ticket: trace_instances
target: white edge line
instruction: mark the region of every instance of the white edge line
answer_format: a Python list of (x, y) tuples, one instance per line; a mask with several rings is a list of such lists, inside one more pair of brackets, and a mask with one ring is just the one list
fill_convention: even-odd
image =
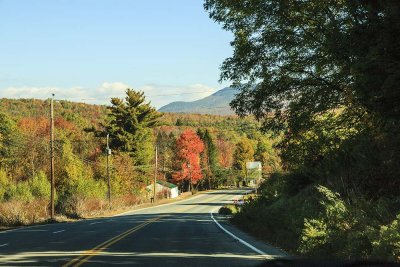
[(65, 229), (63, 230), (53, 232), (53, 234), (57, 234), (65, 231)]
[(225, 233), (229, 235), (233, 238), (238, 241), (252, 250), (265, 257), (267, 253), (264, 252), (258, 249), (252, 245), (238, 237), (226, 229), (215, 219), (213, 215), (213, 211), (210, 212), (210, 213), (212, 220), (216, 223), (218, 227), (224, 231)]

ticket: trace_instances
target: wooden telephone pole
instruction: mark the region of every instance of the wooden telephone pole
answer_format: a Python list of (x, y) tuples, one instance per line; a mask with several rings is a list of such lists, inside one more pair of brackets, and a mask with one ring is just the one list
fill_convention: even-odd
[(107, 156), (106, 154), (107, 164), (107, 174), (108, 188), (108, 192), (107, 196), (108, 196), (109, 207), (111, 210), (111, 191), (110, 174), (110, 166), (109, 162), (110, 162), (109, 158), (111, 154), (111, 149), (109, 147), (109, 134), (107, 134), (107, 138), (106, 140), (107, 146), (106, 150)]
[(154, 174), (153, 191), (153, 201), (155, 204), (156, 196), (156, 190), (157, 176), (158, 160), (158, 149), (156, 145), (155, 147), (155, 169)]
[(192, 178), (191, 167), (190, 163), (187, 164), (189, 171), (189, 181), (190, 179), (189, 184), (189, 190), (193, 196), (193, 191)]
[(54, 94), (52, 94), (52, 97), (50, 103), (50, 155), (51, 163), (50, 167), (51, 185), (51, 219), (54, 220), (55, 212), (54, 202), (55, 192), (54, 171), (54, 103), (53, 105), (54, 99)]

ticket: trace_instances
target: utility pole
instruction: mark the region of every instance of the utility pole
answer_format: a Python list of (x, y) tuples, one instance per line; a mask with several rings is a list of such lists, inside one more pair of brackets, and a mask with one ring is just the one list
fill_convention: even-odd
[(52, 97), (50, 101), (50, 150), (51, 164), (50, 168), (51, 184), (51, 219), (54, 220), (55, 211), (54, 204), (55, 191), (54, 172), (54, 107), (53, 103), (54, 101), (54, 94), (52, 94)]
[(153, 191), (153, 201), (155, 204), (156, 196), (156, 191), (157, 175), (158, 159), (158, 154), (157, 156), (158, 149), (156, 145), (155, 147), (155, 169), (154, 174)]
[(193, 188), (192, 183), (192, 179), (191, 166), (192, 165), (188, 164), (189, 174), (189, 180), (190, 178), (189, 186), (189, 190), (193, 196), (193, 191), (192, 186)]
[(109, 134), (107, 134), (107, 138), (106, 140), (107, 146), (106, 150), (107, 156), (106, 154), (107, 162), (107, 171), (108, 189), (108, 197), (109, 207), (111, 210), (111, 192), (110, 175), (110, 169), (109, 162), (110, 162), (109, 158), (111, 154), (111, 149), (109, 147)]
[(247, 186), (248, 175), (248, 171), (247, 164), (246, 162), (245, 169), (245, 186)]

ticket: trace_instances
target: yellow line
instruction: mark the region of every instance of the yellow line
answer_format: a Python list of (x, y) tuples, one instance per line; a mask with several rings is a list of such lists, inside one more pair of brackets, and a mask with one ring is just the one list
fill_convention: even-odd
[(91, 258), (98, 254), (103, 250), (113, 244), (117, 242), (131, 234), (136, 231), (146, 226), (151, 223), (156, 221), (160, 219), (165, 216), (161, 216), (161, 217), (154, 218), (147, 221), (124, 232), (104, 242), (90, 250), (86, 251), (81, 255), (74, 259), (64, 265), (63, 266), (63, 267), (76, 266), (80, 266)]
[(121, 236), (117, 238), (116, 238), (100, 248), (99, 248), (95, 251), (94, 251), (90, 254), (82, 259), (77, 264), (73, 265), (77, 267), (80, 266), (98, 254), (106, 248), (119, 241), (127, 236), (151, 223), (160, 219), (161, 218), (157, 218), (153, 220), (144, 224), (142, 224), (134, 229), (134, 230), (128, 232)]
[[(108, 247), (112, 245), (138, 230), (146, 226), (151, 223), (156, 221), (168, 215), (164, 215), (159, 217), (151, 219), (126, 231), (110, 239), (91, 249), (86, 251), (81, 255), (75, 258), (64, 265), (62, 266), (65, 267), (73, 266), (77, 267), (80, 266), (89, 260), (93, 257), (97, 255), (102, 251)], [(213, 201), (221, 197), (222, 196), (218, 195), (216, 196), (206, 200), (208, 200), (208, 202)], [(183, 212), (187, 210), (189, 210), (193, 207), (183, 207), (181, 208), (183, 209), (178, 212)], [(195, 203), (192, 205), (196, 205)]]

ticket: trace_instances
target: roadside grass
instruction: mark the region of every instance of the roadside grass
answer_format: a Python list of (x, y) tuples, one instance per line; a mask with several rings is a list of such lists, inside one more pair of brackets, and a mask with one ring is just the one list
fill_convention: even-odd
[(41, 199), (40, 199), (27, 202), (19, 200), (14, 200), (0, 203), (0, 226), (17, 226), (28, 225), (32, 224), (41, 223), (46, 220), (48, 216), (48, 212), (47, 207), (48, 201)]
[(155, 204), (151, 203), (149, 199), (145, 198), (141, 198), (133, 195), (123, 196), (119, 196), (112, 199), (112, 204), (111, 209), (106, 198), (75, 198), (71, 207), (72, 212), (68, 213), (56, 212), (56, 216), (54, 221), (50, 221), (49, 203), (49, 199), (33, 199), (29, 201), (19, 200), (13, 200), (0, 202), (0, 231), (11, 229), (15, 227), (36, 225), (48, 223), (52, 223), (72, 221), (83, 219), (89, 219), (113, 216), (121, 213), (138, 209), (150, 207), (163, 204), (172, 203), (192, 196), (191, 192), (186, 192), (175, 198), (157, 198)]

